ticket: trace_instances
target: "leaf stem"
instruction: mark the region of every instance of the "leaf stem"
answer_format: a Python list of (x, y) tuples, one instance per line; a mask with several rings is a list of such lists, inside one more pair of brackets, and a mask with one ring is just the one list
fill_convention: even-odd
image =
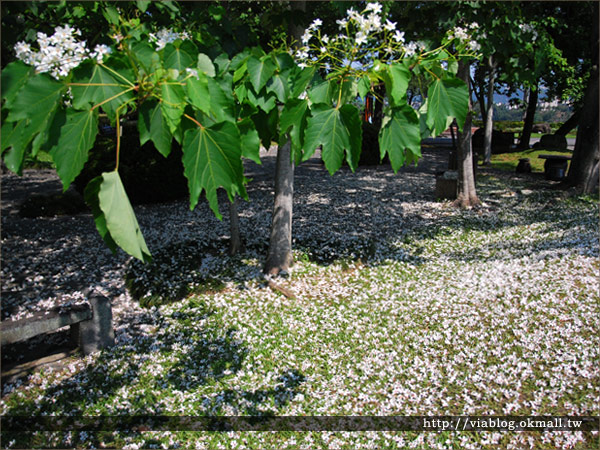
[(92, 107), (92, 111), (97, 108), (111, 101), (128, 92), (134, 90), (138, 89), (138, 86), (135, 85), (130, 88), (119, 93), (109, 98), (104, 100), (100, 103), (97, 104)]
[(99, 63), (99, 65), (115, 75), (124, 80), (127, 84), (131, 86), (136, 86), (132, 82), (116, 71), (111, 68), (107, 66), (102, 63)]
[(114, 83), (67, 83), (68, 86), (110, 86), (121, 87), (125, 87), (126, 85)]
[(118, 172), (119, 167), (120, 155), (120, 137), (121, 131), (119, 113), (120, 107), (118, 107), (116, 113), (116, 135), (117, 139), (116, 146), (116, 159), (115, 172)]
[(190, 120), (196, 124), (196, 125), (202, 129), (204, 129), (203, 125), (195, 119), (187, 114), (184, 114), (184, 117), (188, 118)]

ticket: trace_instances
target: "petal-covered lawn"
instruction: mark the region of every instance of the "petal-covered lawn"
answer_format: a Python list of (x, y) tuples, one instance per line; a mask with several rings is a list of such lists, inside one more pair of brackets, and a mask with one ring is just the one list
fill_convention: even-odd
[[(252, 165), (256, 177), (249, 185), (250, 203), (240, 205), (241, 227), (246, 239), (246, 251), (238, 257), (226, 257), (227, 222), (217, 222), (204, 203), (193, 212), (186, 211), (186, 202), (140, 207), (138, 216), (155, 262), (147, 265), (105, 255), (88, 214), (71, 218), (83, 231), (77, 236), (88, 244), (76, 260), (96, 267), (85, 274), (90, 284), (114, 297), (116, 347), (84, 358), (75, 358), (62, 371), (43, 370), (16, 384), (4, 385), (1, 414), (110, 415), (150, 414), (191, 416), (204, 415), (563, 415), (599, 416), (600, 410), (600, 325), (598, 200), (568, 195), (542, 180), (488, 172), (480, 176), (477, 189), (484, 206), (464, 212), (434, 199), (433, 165), (445, 159), (429, 149), (430, 165), (407, 169), (396, 175), (383, 168), (359, 169), (355, 175), (344, 170), (332, 177), (315, 161), (297, 169), (294, 220), (295, 265), (288, 276), (274, 281), (294, 294), (292, 299), (269, 287), (260, 273), (267, 243), (272, 195), (269, 175)], [(594, 448), (598, 433), (564, 432), (145, 432), (63, 433), (2, 436), (2, 446), (168, 448), (330, 448), (512, 449)], [(14, 310), (21, 315), (52, 298), (50, 284), (20, 281), (21, 266), (36, 263), (41, 277), (68, 264), (59, 241), (11, 259), (10, 249), (24, 244), (15, 224), (26, 219), (3, 218), (5, 256), (3, 289), (27, 288), (34, 300)], [(32, 249), (40, 239), (40, 232), (27, 235)], [(35, 219), (48, 225), (64, 219)], [(139, 299), (152, 307), (139, 307)]]

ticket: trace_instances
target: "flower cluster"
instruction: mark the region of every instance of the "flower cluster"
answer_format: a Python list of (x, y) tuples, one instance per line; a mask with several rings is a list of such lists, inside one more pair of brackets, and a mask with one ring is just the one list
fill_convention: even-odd
[(347, 10), (345, 18), (336, 21), (339, 27), (340, 33), (335, 36), (329, 36), (321, 32), (322, 19), (315, 19), (305, 31), (301, 39), (302, 46), (294, 53), (301, 66), (323, 65), (330, 68), (355, 68), (368, 59), (374, 58), (392, 60), (397, 57), (410, 56), (423, 49), (423, 45), (415, 43), (405, 45), (404, 33), (396, 29), (396, 23), (383, 17), (381, 3), (369, 3), (360, 13), (352, 8)]
[(320, 65), (329, 70), (342, 69), (363, 70), (368, 61), (377, 59), (383, 62), (397, 61), (406, 58), (419, 57), (440, 50), (445, 46), (455, 45), (460, 54), (473, 54), (480, 50), (480, 46), (473, 36), (477, 33), (479, 27), (475, 22), (464, 28), (457, 27), (449, 31), (441, 48), (430, 50), (424, 42), (406, 42), (405, 33), (397, 29), (397, 23), (384, 17), (381, 4), (374, 2), (369, 4), (360, 12), (352, 8), (347, 10), (346, 17), (337, 21), (340, 33), (333, 37), (321, 32), (322, 19), (316, 19), (305, 31), (301, 39), (302, 46), (295, 51), (295, 56), (302, 67)]
[(523, 32), (527, 34), (530, 34), (531, 36), (532, 41), (536, 41), (538, 37), (538, 33), (537, 32), (533, 26), (529, 24), (519, 24), (519, 29)]
[(94, 58), (101, 62), (104, 56), (112, 51), (109, 47), (102, 44), (95, 47), (93, 51), (87, 49), (85, 41), (78, 41), (76, 37), (81, 35), (81, 31), (66, 25), (63, 27), (59, 26), (55, 28), (54, 34), (50, 37), (41, 32), (37, 32), (37, 43), (39, 50), (33, 49), (30, 44), (23, 41), (18, 42), (14, 47), (17, 58), (30, 65), (34, 66), (38, 73), (49, 72), (53, 77), (58, 78), (67, 76), (71, 70), (78, 66), (81, 62), (87, 59)]
[(162, 28), (157, 33), (149, 33), (150, 41), (156, 43), (156, 50), (160, 50), (164, 48), (168, 43), (171, 43), (177, 40), (186, 40), (191, 38), (186, 31), (179, 33), (167, 28)]
[(458, 26), (448, 32), (447, 35), (448, 40), (456, 40), (458, 45), (458, 46), (476, 53), (481, 49), (481, 45), (477, 41), (475, 37), (479, 30), (479, 25), (475, 22), (474, 22), (465, 27)]

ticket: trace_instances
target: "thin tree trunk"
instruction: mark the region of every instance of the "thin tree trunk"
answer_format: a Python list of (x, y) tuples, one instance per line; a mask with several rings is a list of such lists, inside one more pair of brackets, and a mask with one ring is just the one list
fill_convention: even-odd
[[(462, 132), (458, 131), (458, 193), (457, 198), (454, 204), (462, 208), (475, 206), (479, 204), (479, 200), (476, 193), (474, 169), (473, 166), (473, 156), (471, 138), (472, 113), (471, 108), (470, 93), (469, 95), (469, 110), (463, 128)], [(459, 64), (459, 68), (457, 76), (469, 85), (469, 71), (470, 67), (468, 63), (461, 61)]]
[(487, 120), (486, 113), (487, 109), (485, 101), (485, 97), (483, 93), (483, 88), (481, 79), (477, 76), (477, 82), (474, 78), (470, 78), (472, 90), (479, 104), (481, 114), (483, 123), (485, 124)]
[(565, 136), (572, 130), (577, 127), (581, 117), (581, 113), (582, 109), (580, 108), (579, 110), (575, 111), (571, 117), (565, 122), (560, 126), (554, 134), (557, 135)]
[(489, 71), (489, 75), (487, 95), (487, 111), (485, 115), (484, 152), (484, 158), (483, 165), (491, 165), (492, 147), (493, 117), (493, 108), (494, 104), (493, 100), (496, 71), (496, 65), (491, 55), (488, 60)]
[(275, 195), (270, 238), (270, 244), (267, 258), (264, 269), (264, 273), (275, 275), (283, 270), (288, 270), (293, 263), (292, 250), (292, 228), (293, 198), (294, 164), (291, 158), (291, 144), (289, 140), (283, 146), (278, 149), (276, 165)]
[[(291, 143), (289, 139), (284, 145), (278, 148), (275, 179), (275, 197), (272, 218), (269, 247), (267, 257), (263, 271), (267, 274), (275, 275), (282, 271), (286, 271), (293, 265), (292, 246), (293, 191), (294, 179), (294, 162), (291, 157)], [(300, 41), (304, 30), (301, 26), (295, 25), (292, 21), (288, 28), (288, 33), (296, 42)], [(290, 2), (291, 11), (305, 11), (305, 1)]]
[(229, 253), (232, 257), (242, 250), (242, 244), (239, 223), (238, 205), (239, 201), (237, 196), (235, 196), (234, 201), (229, 205), (230, 227), (230, 238)]
[(526, 114), (524, 120), (524, 125), (521, 137), (518, 146), (519, 149), (528, 149), (531, 136), (534, 119), (537, 106), (538, 96), (538, 90), (537, 86), (530, 88), (529, 93)]

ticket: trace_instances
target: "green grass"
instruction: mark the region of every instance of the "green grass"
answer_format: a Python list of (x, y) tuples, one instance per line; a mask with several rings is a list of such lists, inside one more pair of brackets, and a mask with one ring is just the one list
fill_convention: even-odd
[(523, 158), (529, 158), (533, 173), (534, 172), (544, 172), (544, 164), (545, 160), (539, 158), (539, 155), (549, 154), (550, 155), (556, 155), (573, 156), (571, 151), (563, 152), (546, 150), (530, 149), (524, 151), (492, 155), (492, 167), (495, 168), (507, 171), (514, 172), (520, 159)]
[[(541, 138), (543, 135), (543, 133), (532, 133), (531, 136), (531, 138)], [(571, 132), (566, 135), (566, 138), (576, 138), (576, 131), (572, 132)], [(519, 133), (521, 132), (520, 130)]]

